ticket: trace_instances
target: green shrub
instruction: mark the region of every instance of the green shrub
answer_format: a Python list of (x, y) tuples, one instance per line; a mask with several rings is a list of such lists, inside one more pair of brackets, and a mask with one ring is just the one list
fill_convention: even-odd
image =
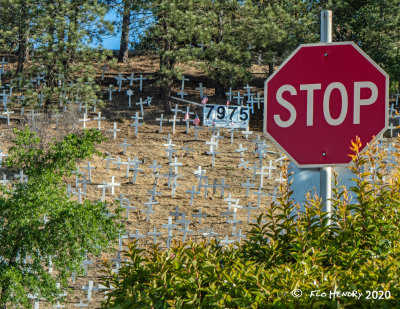
[[(355, 186), (351, 190), (356, 199), (350, 202), (347, 188), (337, 188), (337, 177), (332, 199), (333, 214), (331, 226), (327, 226), (328, 214), (323, 211), (323, 204), (318, 196), (309, 196), (303, 210), (291, 201), (290, 185), (281, 185), (281, 195), (258, 220), (248, 235), (247, 239), (236, 248), (222, 248), (217, 242), (176, 244), (169, 251), (163, 251), (158, 247), (139, 249), (136, 242), (130, 244), (126, 254), (127, 260), (117, 275), (111, 271), (111, 262), (105, 261), (107, 273), (102, 282), (110, 288), (103, 306), (109, 308), (263, 308), (269, 307), (338, 308), (347, 307), (392, 308), (400, 305), (399, 260), (400, 246), (398, 241), (400, 237), (399, 226), (400, 181), (398, 168), (394, 164), (389, 176), (383, 152), (371, 145), (362, 155), (359, 151), (361, 143), (358, 139), (351, 145)], [(303, 291), (301, 297), (296, 297), (296, 289)], [(349, 292), (354, 294), (339, 296), (338, 292)], [(363, 172), (371, 166), (376, 167), (369, 172)], [(263, 217), (268, 223), (261, 224)]]

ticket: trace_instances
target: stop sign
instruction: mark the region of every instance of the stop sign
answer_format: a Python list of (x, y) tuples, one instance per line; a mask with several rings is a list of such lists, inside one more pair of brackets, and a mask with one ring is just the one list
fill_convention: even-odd
[(285, 153), (301, 167), (319, 167), (333, 165), (345, 165), (351, 161), (349, 148), (353, 139), (360, 137), (363, 147), (376, 136), (384, 132), (388, 122), (388, 105), (389, 79), (387, 74), (357, 46), (351, 42), (300, 45), (276, 71), (265, 81), (264, 103), (264, 133), (274, 140)]

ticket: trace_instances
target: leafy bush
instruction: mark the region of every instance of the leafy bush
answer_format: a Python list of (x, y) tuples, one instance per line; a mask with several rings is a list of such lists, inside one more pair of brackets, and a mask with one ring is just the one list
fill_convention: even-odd
[[(110, 288), (103, 306), (109, 308), (169, 308), (191, 308), (195, 307), (214, 308), (315, 307), (339, 308), (347, 306), (373, 308), (393, 308), (400, 304), (399, 260), (400, 246), (398, 241), (400, 237), (399, 227), (400, 180), (397, 166), (386, 163), (383, 152), (371, 145), (366, 152), (360, 154), (361, 141), (357, 139), (351, 146), (355, 187), (349, 188), (357, 199), (350, 201), (347, 188), (337, 188), (337, 177), (332, 199), (333, 212), (331, 225), (327, 226), (328, 216), (319, 197), (309, 195), (304, 210), (290, 200), (290, 185), (280, 185), (281, 196), (271, 204), (265, 216), (260, 216), (250, 232), (247, 240), (236, 248), (222, 248), (217, 242), (205, 243), (176, 244), (166, 252), (155, 246), (147, 250), (139, 249), (136, 242), (130, 244), (126, 256), (127, 260), (117, 275), (112, 272), (112, 264), (106, 260), (107, 275), (103, 277), (103, 283)], [(338, 295), (339, 291), (353, 293), (349, 295)], [(265, 225), (261, 223), (263, 218), (267, 219)], [(363, 172), (372, 166), (369, 172)]]
[[(9, 156), (6, 161), (7, 173), (22, 171), (28, 178), (24, 181), (14, 182), (9, 186), (0, 185), (0, 308), (5, 308), (9, 305), (29, 306), (28, 294), (37, 295), (46, 300), (55, 302), (62, 289), (68, 287), (68, 280), (72, 273), (81, 273), (84, 254), (99, 254), (102, 249), (110, 248), (113, 240), (117, 238), (120, 225), (108, 216), (108, 208), (105, 203), (86, 200), (81, 204), (69, 198), (64, 180), (76, 169), (76, 160), (89, 158), (97, 153), (95, 146), (105, 139), (98, 130), (85, 130), (81, 135), (69, 134), (61, 141), (50, 143), (47, 148), (41, 147), (41, 139), (26, 126), (24, 131), (14, 130), (16, 137), (14, 144), (9, 150)], [(47, 272), (53, 263), (57, 275)]]

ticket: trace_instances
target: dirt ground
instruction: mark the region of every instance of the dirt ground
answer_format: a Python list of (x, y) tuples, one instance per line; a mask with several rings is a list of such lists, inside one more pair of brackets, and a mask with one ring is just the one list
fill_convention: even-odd
[[(132, 234), (137, 230), (144, 236), (155, 228), (164, 234), (156, 240), (162, 247), (166, 247), (167, 231), (162, 225), (168, 223), (168, 219), (177, 206), (191, 222), (188, 228), (194, 232), (186, 237), (196, 241), (204, 239), (203, 233), (211, 228), (220, 240), (227, 236), (231, 239), (236, 239), (232, 235), (234, 227), (220, 213), (227, 210), (228, 203), (224, 200), (230, 193), (232, 198), (238, 199), (240, 206), (257, 205), (257, 196), (253, 194), (247, 197), (245, 188), (241, 185), (249, 178), (256, 187), (250, 191), (256, 191), (260, 183), (260, 175), (253, 180), (253, 171), (238, 167), (241, 155), (234, 151), (239, 148), (239, 144), (248, 149), (244, 154), (244, 160), (249, 161), (248, 168), (258, 161), (254, 141), (258, 134), (270, 147), (271, 153), (266, 154), (263, 164), (268, 166), (269, 160), (278, 160), (283, 154), (262, 134), (262, 110), (255, 109), (255, 114), (251, 116), (250, 129), (254, 133), (247, 140), (240, 131), (235, 132), (233, 145), (230, 141), (230, 133), (225, 129), (220, 129), (220, 135), (224, 138), (219, 140), (215, 166), (211, 166), (211, 156), (205, 153), (211, 148), (205, 143), (211, 139), (212, 131), (204, 127), (198, 133), (198, 141), (194, 137), (194, 128), (191, 124), (189, 135), (185, 134), (186, 126), (184, 122), (177, 124), (175, 134), (172, 134), (172, 124), (165, 122), (161, 133), (158, 132), (159, 122), (155, 120), (163, 112), (162, 107), (153, 105), (144, 107), (144, 120), (136, 139), (131, 117), (141, 108), (136, 105), (129, 109), (126, 91), (129, 87), (135, 92), (132, 103), (138, 102), (139, 98), (157, 97), (157, 88), (150, 74), (156, 71), (157, 59), (138, 59), (125, 66), (120, 65), (121, 73), (126, 76), (131, 72), (149, 74), (149, 80), (144, 82), (144, 90), (140, 93), (138, 81), (131, 87), (125, 82), (122, 92), (114, 92), (112, 101), (108, 103), (108, 93), (104, 92), (105, 108), (98, 109), (106, 119), (101, 124), (103, 134), (108, 137), (108, 141), (101, 144), (98, 148), (101, 152), (110, 154), (112, 158), (119, 158), (123, 161), (136, 158), (142, 161), (140, 167), (145, 172), (138, 175), (136, 183), (132, 183), (133, 172), (126, 178), (126, 166), (119, 167), (112, 162), (106, 172), (106, 160), (96, 156), (90, 162), (95, 169), (92, 173), (92, 183), (88, 184), (85, 199), (98, 200), (101, 196), (101, 190), (97, 187), (105, 181), (109, 183), (114, 175), (116, 183), (120, 183), (113, 196), (107, 189), (105, 200), (115, 205), (119, 204), (114, 199), (123, 194), (136, 209), (130, 211), (129, 217), (125, 223), (125, 232)], [(147, 207), (143, 203), (150, 201), (148, 191), (152, 189), (154, 180), (150, 166), (155, 159), (162, 167), (158, 170), (160, 175), (168, 173), (170, 167), (164, 144), (169, 133), (177, 151), (176, 157), (183, 165), (179, 167), (179, 177), (175, 196), (171, 197), (171, 191), (167, 186), (167, 178), (159, 177), (156, 190), (162, 193), (156, 200), (158, 204), (153, 207), (155, 214), (151, 214), (147, 222), (144, 211)], [(66, 298), (65, 308), (80, 308), (76, 306), (81, 300), (91, 308), (98, 308), (104, 295), (94, 291), (90, 302), (87, 301), (87, 292), (81, 289), (93, 280), (94, 287), (98, 287), (101, 268), (100, 257), (89, 257), (94, 263), (88, 267), (87, 276), (77, 276), (76, 281), (70, 283), (70, 289)], [(190, 207), (190, 194), (185, 192), (198, 184), (194, 172), (199, 167), (206, 170), (210, 185), (216, 178), (219, 185), (223, 176), (228, 187), (225, 191), (223, 199), (219, 188), (214, 194), (212, 189), (208, 189), (208, 196), (204, 199), (204, 188), (194, 198), (193, 203)], [(280, 177), (279, 168), (272, 172), (271, 179), (264, 178), (263, 192), (268, 195), (261, 198), (260, 207), (251, 213), (250, 222), (267, 209), (272, 199), (272, 194), (279, 183), (274, 180)], [(0, 120), (1, 140), (0, 148), (6, 153), (12, 139), (11, 128), (7, 127), (6, 120)], [(236, 218), (242, 222), (236, 225), (236, 233), (240, 229), (244, 235), (250, 229), (246, 210), (238, 208)], [(199, 92), (193, 89), (198, 85), (189, 81), (185, 90), (189, 95), (186, 99), (200, 103)], [(15, 108), (11, 120), (12, 127), (20, 127), (29, 121), (20, 122), (19, 108)], [(117, 71), (111, 70), (102, 82), (104, 90), (109, 83), (117, 84), (113, 77)], [(92, 119), (98, 114), (90, 108), (87, 117), (91, 119), (86, 125), (87, 128), (97, 128), (97, 122)], [(50, 136), (65, 132), (63, 127), (52, 125), (45, 132)], [(69, 119), (71, 127), (80, 130), (83, 124), (77, 120), (83, 117), (83, 110), (75, 119)], [(201, 225), (192, 215), (200, 210), (208, 216), (202, 219)], [(143, 248), (154, 241), (150, 235), (140, 241)], [(124, 155), (120, 145), (125, 137), (130, 145)], [(173, 239), (179, 241), (183, 236), (183, 231), (173, 230)], [(110, 131), (115, 121), (119, 130), (115, 139)], [(202, 110), (191, 106), (191, 111), (195, 111), (202, 121)], [(188, 154), (180, 149), (186, 145), (194, 150)], [(184, 71), (190, 75), (201, 75), (201, 71)], [(210, 88), (207, 93), (210, 97), (209, 103), (213, 103), (213, 92)], [(181, 89), (179, 80), (174, 87), (175, 93)], [(68, 182), (75, 189), (75, 179), (71, 178)], [(80, 168), (88, 165), (85, 161), (79, 163)], [(40, 302), (40, 308), (51, 307)], [(177, 104), (181, 109), (186, 108), (186, 104)], [(106, 256), (116, 258), (115, 252)], [(254, 89), (262, 94), (262, 88)], [(274, 161), (273, 165), (279, 167), (279, 163)], [(180, 114), (179, 118), (184, 118), (184, 114)], [(125, 246), (129, 240), (124, 239)], [(286, 159), (283, 164), (289, 164)], [(124, 210), (122, 216), (126, 219)], [(118, 240), (115, 245), (117, 250)]]

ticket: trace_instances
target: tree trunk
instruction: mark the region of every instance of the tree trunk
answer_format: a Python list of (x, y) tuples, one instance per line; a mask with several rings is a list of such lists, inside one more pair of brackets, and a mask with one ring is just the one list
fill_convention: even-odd
[(162, 103), (164, 107), (164, 112), (165, 114), (169, 114), (171, 109), (170, 98), (169, 100), (171, 93), (171, 85), (162, 85), (164, 86), (160, 86), (159, 93), (159, 98)]
[(27, 61), (28, 57), (28, 37), (29, 33), (27, 25), (29, 24), (29, 21), (27, 5), (25, 1), (21, 1), (21, 19), (19, 24), (18, 35), (18, 41), (17, 64), (17, 71), (18, 73), (22, 73), (24, 68), (24, 63)]
[(273, 74), (274, 70), (274, 64), (271, 60), (269, 63), (268, 61), (268, 75), (271, 76)]
[(218, 82), (216, 87), (215, 88), (215, 96), (218, 98), (226, 98), (226, 89), (224, 85), (219, 82)]
[(22, 34), (22, 38), (20, 35), (19, 40), (19, 45), (17, 55), (17, 72), (19, 73), (23, 73), (24, 67), (25, 62), (28, 60), (28, 43), (27, 36), (24, 34)]
[(169, 113), (171, 108), (170, 99), (169, 99), (171, 95), (171, 88), (173, 84), (173, 80), (172, 79), (168, 74), (162, 72), (170, 72), (174, 67), (174, 63), (173, 59), (172, 59), (167, 56), (161, 54), (160, 57), (160, 80), (159, 99), (162, 103), (164, 107), (164, 111), (167, 115)]
[[(55, 85), (55, 64), (52, 62), (48, 62), (46, 68), (46, 83), (48, 88), (50, 88), (49, 91), (49, 95), (46, 95), (46, 96), (44, 100), (44, 110), (46, 113), (48, 112), (50, 107), (53, 103), (53, 97)], [(50, 43), (49, 41), (48, 52), (50, 54), (55, 52), (51, 49), (55, 44), (55, 33), (56, 29), (54, 24), (51, 24), (48, 32), (51, 39)]]
[(175, 58), (169, 54), (172, 49), (171, 42), (168, 35), (169, 31), (169, 26), (166, 20), (166, 12), (163, 12), (158, 16), (161, 21), (161, 25), (164, 36), (162, 38), (160, 42), (160, 48), (161, 46), (160, 55), (160, 67), (159, 74), (160, 84), (159, 95), (159, 99), (164, 106), (164, 111), (166, 114), (170, 113), (171, 106), (170, 103), (171, 88), (173, 84), (173, 72), (175, 64)]
[(119, 63), (125, 63), (128, 61), (129, 53), (129, 41), (130, 21), (131, 5), (130, 0), (126, 0), (124, 4), (123, 19), (122, 24), (122, 28), (119, 53), (118, 60)]
[(7, 290), (6, 286), (3, 286), (2, 290), (1, 288), (0, 303), (0, 309), (5, 309), (7, 308), (5, 298), (6, 292), (6, 288)]

